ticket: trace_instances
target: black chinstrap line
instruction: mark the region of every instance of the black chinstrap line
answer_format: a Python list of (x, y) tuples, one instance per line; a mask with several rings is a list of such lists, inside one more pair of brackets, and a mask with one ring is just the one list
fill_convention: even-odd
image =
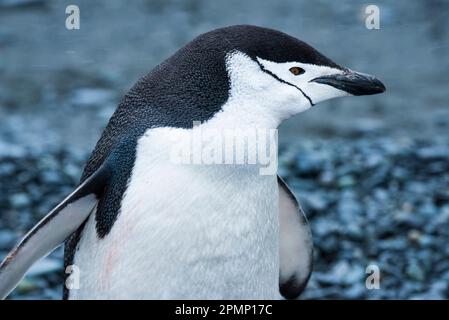
[(300, 91), (303, 95), (309, 102), (312, 105), (310, 106), (314, 106), (315, 105), (311, 99), (302, 89), (297, 86), (278, 77), (277, 75), (266, 69), (265, 68), (259, 61), (256, 61), (257, 65), (258, 64), (262, 71), (268, 74), (280, 82), (291, 86), (295, 88)]

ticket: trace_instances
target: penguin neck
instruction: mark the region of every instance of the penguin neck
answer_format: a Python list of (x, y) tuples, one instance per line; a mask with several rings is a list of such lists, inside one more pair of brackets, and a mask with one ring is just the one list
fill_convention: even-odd
[(266, 112), (261, 112), (261, 110), (269, 110), (269, 108), (264, 106), (264, 101), (255, 101), (252, 99), (248, 99), (244, 96), (238, 96), (230, 95), (229, 99), (215, 115), (204, 124), (207, 127), (218, 129), (233, 129), (237, 128), (246, 129), (277, 129), (283, 119), (278, 115), (268, 111)]

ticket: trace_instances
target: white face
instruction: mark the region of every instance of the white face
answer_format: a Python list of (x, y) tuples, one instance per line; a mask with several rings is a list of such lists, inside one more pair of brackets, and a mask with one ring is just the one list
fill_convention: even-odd
[(243, 53), (237, 51), (228, 55), (226, 62), (231, 82), (230, 99), (229, 103), (233, 105), (232, 101), (247, 105), (245, 110), (251, 109), (253, 116), (259, 118), (263, 116), (270, 118), (279, 124), (283, 120), (308, 109), (314, 104), (332, 98), (348, 95), (345, 91), (340, 90), (328, 85), (309, 81), (315, 78), (322, 76), (336, 74), (342, 74), (343, 70), (322, 66), (293, 62), (278, 63), (257, 58), (258, 63)]
[[(313, 104), (316, 104), (322, 101), (337, 97), (348, 96), (347, 92), (340, 90), (328, 85), (315, 82), (309, 82), (312, 80), (319, 77), (338, 74), (343, 74), (342, 70), (325, 66), (321, 66), (296, 62), (291, 62), (279, 63), (268, 61), (257, 57), (258, 62), (262, 65), (265, 70), (275, 75), (282, 80), (299, 88), (309, 97)], [(295, 70), (300, 70), (301, 74), (295, 74)]]

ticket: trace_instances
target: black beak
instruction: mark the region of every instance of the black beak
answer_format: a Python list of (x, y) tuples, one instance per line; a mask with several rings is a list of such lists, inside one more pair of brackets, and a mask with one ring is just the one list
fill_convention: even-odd
[(369, 75), (355, 72), (350, 70), (345, 70), (344, 74), (339, 74), (329, 75), (315, 78), (309, 81), (329, 85), (343, 91), (356, 96), (365, 95), (371, 95), (381, 93), (385, 91), (385, 87), (382, 82), (375, 78)]

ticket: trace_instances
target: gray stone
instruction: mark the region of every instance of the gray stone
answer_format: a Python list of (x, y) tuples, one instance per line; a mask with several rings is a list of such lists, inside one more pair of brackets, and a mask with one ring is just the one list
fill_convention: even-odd
[(33, 265), (27, 274), (29, 277), (33, 277), (51, 273), (58, 271), (61, 271), (63, 266), (63, 262), (60, 260), (50, 258), (46, 258), (39, 261)]
[(15, 208), (22, 208), (28, 206), (30, 202), (30, 200), (27, 194), (23, 193), (19, 193), (11, 196), (10, 199), (11, 205)]
[(13, 246), (15, 242), (17, 239), (16, 235), (12, 232), (7, 230), (0, 230), (0, 250), (4, 249), (5, 250), (10, 250)]

